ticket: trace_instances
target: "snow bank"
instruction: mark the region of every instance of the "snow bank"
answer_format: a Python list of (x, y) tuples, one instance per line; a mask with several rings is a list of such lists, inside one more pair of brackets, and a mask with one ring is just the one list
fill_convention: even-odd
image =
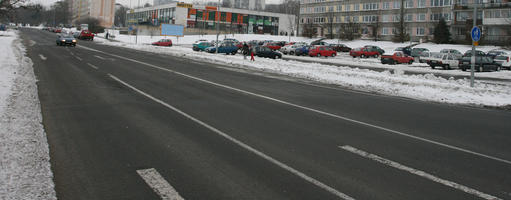
[(17, 38), (17, 33), (12, 31), (4, 32), (0, 31), (0, 45), (3, 49), (0, 55), (0, 171), (0, 199), (11, 200), (52, 200), (56, 199), (56, 195), (52, 178), (53, 176), (50, 168), (48, 143), (46, 137), (42, 124), (42, 120), (40, 104), (38, 97), (35, 75), (34, 76), (31, 60), (25, 56), (25, 49)]
[(401, 70), (394, 70), (398, 73), (392, 73), (388, 71), (378, 72), (371, 70), (346, 67), (342, 67), (313, 63), (305, 63), (297, 61), (276, 60), (261, 58), (256, 58), (256, 62), (252, 62), (243, 59), (241, 55), (232, 56), (228, 55), (218, 55), (201, 52), (194, 52), (189, 48), (178, 46), (170, 47), (156, 47), (148, 45), (137, 44), (133, 44), (122, 42), (112, 42), (99, 38), (95, 41), (110, 45), (119, 46), (157, 53), (169, 54), (174, 56), (187, 57), (191, 59), (231, 65), (236, 67), (256, 69), (295, 77), (304, 78), (330, 84), (334, 84), (358, 90), (367, 91), (422, 100), (448, 103), (493, 106), (505, 106), (511, 104), (511, 88), (500, 85), (488, 83), (477, 82), (475, 87), (471, 89), (469, 80), (464, 79), (458, 80), (441, 78), (431, 74), (419, 75), (404, 75)]

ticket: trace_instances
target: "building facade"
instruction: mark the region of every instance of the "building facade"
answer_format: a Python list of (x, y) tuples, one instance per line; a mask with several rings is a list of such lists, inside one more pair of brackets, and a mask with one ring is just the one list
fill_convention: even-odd
[(215, 34), (217, 25), (222, 33), (245, 33), (280, 35), (291, 34), (294, 27), (295, 16), (278, 13), (262, 12), (250, 10), (220, 7), (206, 6), (178, 3), (169, 4), (151, 7), (135, 9), (127, 12), (126, 25), (133, 27), (137, 25), (154, 26), (158, 26), (163, 23), (167, 24), (176, 24), (185, 26), (185, 34)]
[(324, 37), (342, 38), (347, 32), (352, 30), (356, 36), (365, 39), (391, 40), (397, 32), (398, 25), (403, 17), (407, 33), (412, 41), (427, 41), (433, 39), (434, 28), (442, 17), (450, 27), (452, 40), (465, 40), (468, 32), (472, 26), (471, 22), (474, 2), (480, 4), (479, 19), (478, 24), (482, 29), (487, 41), (496, 41), (504, 35), (511, 35), (508, 29), (510, 25), (510, 5), (509, 0), (301, 0), (300, 7), (300, 33)]
[(74, 23), (82, 19), (89, 18), (89, 17), (98, 19), (100, 21), (100, 25), (106, 27), (110, 27), (114, 24), (115, 10), (115, 0), (72, 0), (71, 3), (72, 22)]
[(153, 6), (157, 6), (161, 5), (170, 4), (178, 1), (174, 0), (153, 0)]
[(232, 8), (244, 9), (253, 10), (264, 10), (265, 8), (265, 0), (230, 0), (230, 4), (232, 5)]

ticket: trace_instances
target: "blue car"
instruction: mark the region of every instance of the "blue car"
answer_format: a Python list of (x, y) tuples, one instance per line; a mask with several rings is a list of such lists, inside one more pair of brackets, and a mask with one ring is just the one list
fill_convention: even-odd
[[(222, 53), (235, 55), (237, 53), (238, 49), (239, 48), (232, 43), (223, 43), (218, 46), (218, 53)], [(205, 51), (210, 53), (214, 53), (216, 52), (216, 48), (217, 47), (213, 46), (205, 49)]]
[(295, 51), (295, 55), (300, 56), (305, 56), (309, 55), (310, 46), (303, 46), (301, 47), (296, 49)]

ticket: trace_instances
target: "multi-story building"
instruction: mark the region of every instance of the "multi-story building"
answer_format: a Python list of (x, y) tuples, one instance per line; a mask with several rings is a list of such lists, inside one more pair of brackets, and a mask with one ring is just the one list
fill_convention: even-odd
[[(212, 6), (196, 5), (174, 2), (174, 3), (150, 7), (134, 9), (127, 12), (126, 20), (126, 24), (134, 29), (141, 26), (147, 29), (154, 29), (158, 31), (161, 23), (182, 25), (186, 27), (185, 34), (212, 34), (216, 33), (217, 26), (222, 33), (268, 34), (275, 35), (281, 35), (290, 34), (296, 26), (295, 21), (295, 16), (279, 13), (264, 12), (244, 9), (229, 8)], [(150, 34), (155, 34), (152, 30)]]
[(483, 26), (483, 34), (488, 35), (487, 40), (500, 38), (504, 35), (511, 35), (508, 31), (511, 17), (509, 0), (301, 0), (300, 7), (300, 34), (313, 34), (317, 36), (332, 36), (336, 38), (341, 37), (348, 30), (355, 28), (354, 33), (362, 38), (372, 39), (376, 37), (381, 40), (391, 40), (395, 33), (402, 16), (405, 24), (406, 32), (412, 41), (424, 41), (433, 39), (434, 28), (440, 19), (444, 18), (450, 27), (454, 40), (464, 40), (468, 30), (466, 21), (472, 18), (472, 6), (474, 2), (481, 4), (479, 15), (481, 20), (479, 24)]
[(168, 4), (173, 3), (178, 1), (175, 0), (153, 0), (153, 6), (156, 6)]
[(230, 4), (231, 4), (233, 8), (243, 9), (254, 10), (264, 10), (265, 8), (265, 0), (230, 0)]
[(100, 20), (100, 25), (106, 27), (110, 27), (114, 24), (115, 8), (115, 0), (71, 0), (72, 22), (74, 23), (79, 20), (91, 17)]

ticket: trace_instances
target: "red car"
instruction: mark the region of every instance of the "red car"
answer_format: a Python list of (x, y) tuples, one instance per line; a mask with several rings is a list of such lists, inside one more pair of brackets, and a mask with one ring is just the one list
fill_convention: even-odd
[(381, 63), (384, 64), (398, 64), (405, 63), (412, 64), (414, 60), (414, 58), (405, 54), (406, 53), (398, 51), (390, 55), (385, 54), (381, 56)]
[(53, 31), (56, 33), (61, 33), (62, 31), (63, 30), (58, 28)]
[(87, 40), (93, 40), (94, 38), (94, 34), (88, 30), (82, 30), (79, 36), (78, 35), (78, 39)]
[(275, 50), (275, 51), (280, 49), (281, 48), (280, 44), (276, 43), (269, 43), (265, 46), (273, 50)]
[(159, 46), (170, 46), (168, 47), (172, 46), (172, 42), (171, 39), (162, 39), (156, 42), (153, 42), (152, 45)]
[(372, 49), (370, 48), (364, 47), (362, 48), (357, 48), (350, 51), (350, 56), (354, 57), (352, 58), (359, 57), (363, 58), (370, 57), (375, 57), (375, 58), (379, 56), (380, 54), (380, 52), (373, 48)]
[(321, 56), (327, 57), (332, 56), (330, 57), (335, 57), (337, 52), (332, 49), (328, 47), (322, 46), (318, 46), (316, 47), (312, 47), (309, 51), (309, 56), (313, 57), (314, 56), (320, 57)]

